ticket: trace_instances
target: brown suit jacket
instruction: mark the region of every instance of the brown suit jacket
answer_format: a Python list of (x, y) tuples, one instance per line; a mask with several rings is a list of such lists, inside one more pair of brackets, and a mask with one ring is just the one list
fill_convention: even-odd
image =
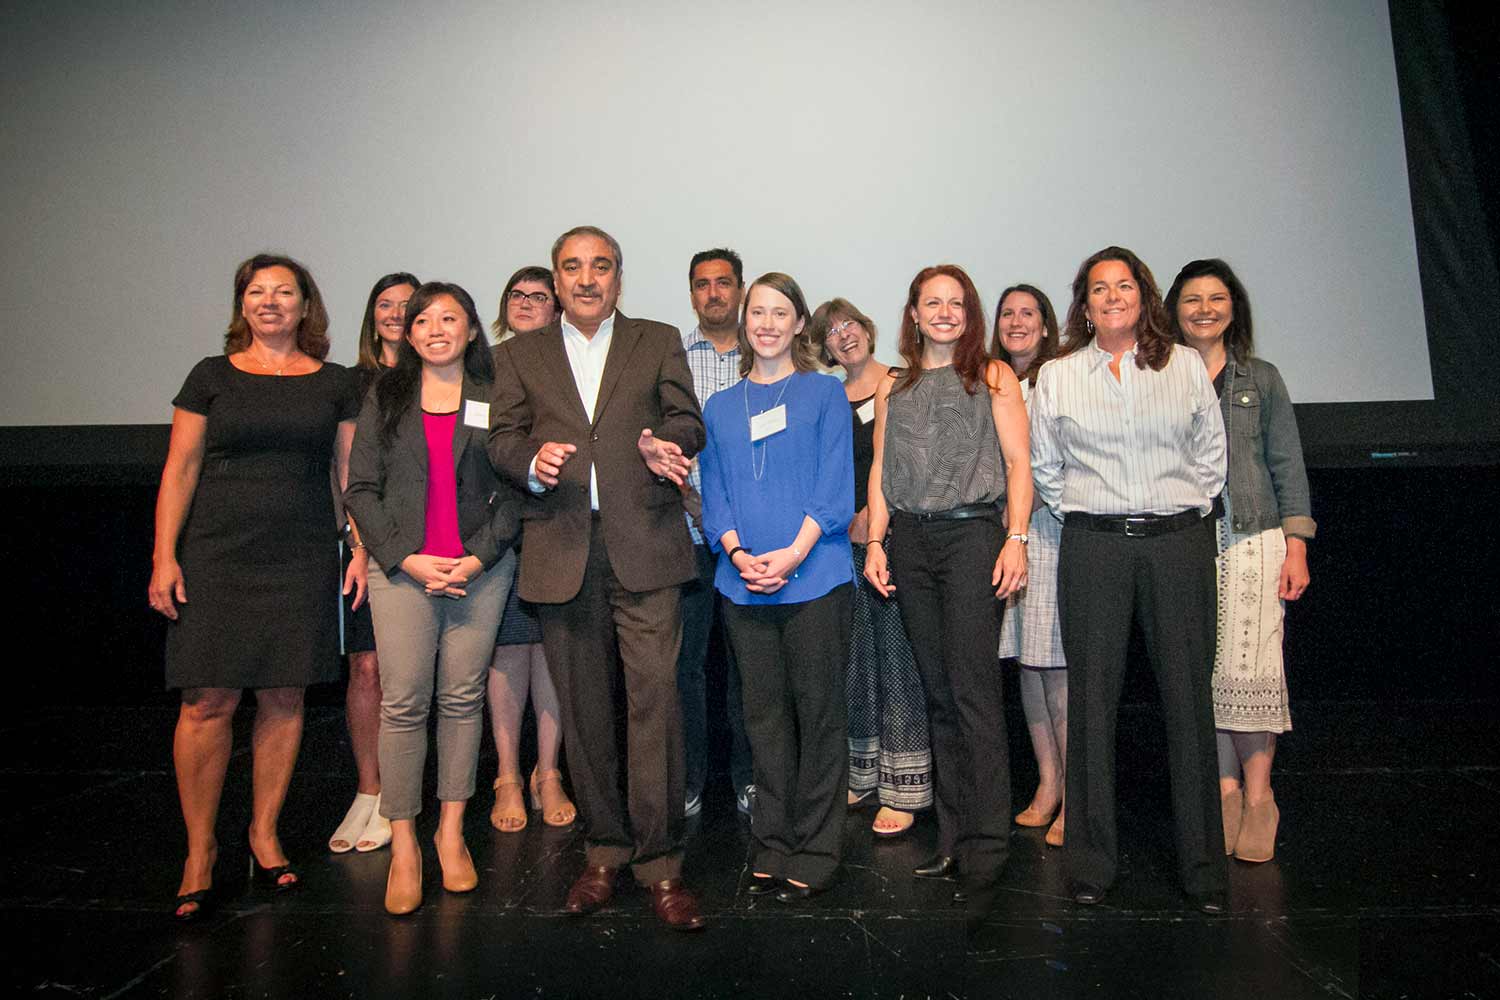
[[(629, 591), (642, 592), (680, 584), (696, 576), (696, 565), (678, 488), (652, 475), (635, 446), (642, 428), (678, 445), (691, 457), (703, 447), (705, 431), (679, 334), (673, 326), (627, 317), (617, 312), (593, 419), (589, 419), (575, 383), (562, 339), (560, 319), (545, 329), (506, 340), (495, 349), (496, 375), (491, 403), (488, 452), (495, 469), (527, 496), (522, 509), (523, 537), (518, 594), (530, 602), (555, 604), (572, 600), (582, 586), (591, 530), (589, 468), (595, 466), (605, 541), (616, 578)], [(530, 495), (527, 482), (530, 463), (547, 440), (575, 444), (578, 451), (564, 464), (558, 486), (542, 495)]]

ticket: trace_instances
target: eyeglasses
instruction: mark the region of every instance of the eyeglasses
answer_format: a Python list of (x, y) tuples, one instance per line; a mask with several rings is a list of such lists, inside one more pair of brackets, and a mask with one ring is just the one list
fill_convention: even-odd
[(527, 301), (536, 306), (543, 306), (552, 301), (552, 296), (546, 292), (526, 293), (518, 289), (513, 289), (508, 296), (509, 302), (516, 304)]
[(842, 333), (850, 327), (856, 325), (856, 321), (852, 320), (845, 320), (835, 324), (829, 328), (828, 336), (836, 336)]

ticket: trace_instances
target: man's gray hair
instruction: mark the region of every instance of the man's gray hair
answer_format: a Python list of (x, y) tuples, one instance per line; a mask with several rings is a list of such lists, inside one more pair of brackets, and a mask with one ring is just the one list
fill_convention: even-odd
[(623, 259), (620, 245), (614, 237), (598, 227), (587, 225), (575, 227), (565, 232), (555, 240), (551, 250), (551, 260), (554, 273), (557, 269), (561, 250), (566, 241), (576, 236), (592, 236), (603, 240), (609, 245), (613, 253), (617, 272), (623, 272)]

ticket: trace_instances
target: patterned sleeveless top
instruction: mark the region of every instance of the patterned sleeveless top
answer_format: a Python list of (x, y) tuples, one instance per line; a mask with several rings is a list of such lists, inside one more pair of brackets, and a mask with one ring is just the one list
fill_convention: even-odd
[(993, 420), (990, 395), (981, 385), (975, 395), (969, 395), (952, 366), (926, 370), (915, 386), (889, 395), (886, 418), (881, 489), (890, 508), (911, 513), (932, 513), (976, 503), (990, 503), (1004, 497), (1006, 485), (1005, 466)]

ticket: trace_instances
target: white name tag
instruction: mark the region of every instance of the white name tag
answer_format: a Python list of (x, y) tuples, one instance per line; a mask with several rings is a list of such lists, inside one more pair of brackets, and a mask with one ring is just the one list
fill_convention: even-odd
[(464, 415), (464, 425), (471, 427), (488, 430), (489, 420), (489, 402), (474, 400), (466, 400)]
[(752, 418), (750, 423), (751, 441), (756, 442), (781, 431), (786, 428), (786, 404), (781, 404)]
[(857, 408), (855, 412), (862, 424), (867, 424), (873, 420), (875, 415), (875, 400), (872, 398)]

